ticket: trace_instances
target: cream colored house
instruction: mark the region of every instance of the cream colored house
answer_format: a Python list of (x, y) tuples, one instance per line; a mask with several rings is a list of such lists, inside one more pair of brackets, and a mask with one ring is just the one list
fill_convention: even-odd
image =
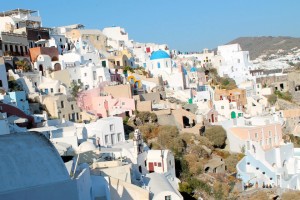
[(67, 37), (74, 43), (79, 40), (88, 40), (96, 49), (101, 50), (106, 50), (107, 42), (107, 37), (99, 30), (92, 30), (78, 29), (74, 29), (67, 33)]
[(66, 95), (57, 95), (53, 96), (47, 95), (49, 96), (45, 96), (42, 102), (45, 106), (49, 114), (52, 118), (63, 118), (67, 120), (73, 121), (77, 121), (81, 120), (81, 117), (80, 112), (81, 112), (76, 103), (76, 101), (70, 100), (69, 101)]

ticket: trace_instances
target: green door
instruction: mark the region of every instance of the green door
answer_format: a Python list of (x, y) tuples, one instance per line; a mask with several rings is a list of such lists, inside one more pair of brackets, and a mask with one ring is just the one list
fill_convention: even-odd
[(234, 119), (236, 118), (236, 114), (233, 110), (231, 113), (231, 118)]

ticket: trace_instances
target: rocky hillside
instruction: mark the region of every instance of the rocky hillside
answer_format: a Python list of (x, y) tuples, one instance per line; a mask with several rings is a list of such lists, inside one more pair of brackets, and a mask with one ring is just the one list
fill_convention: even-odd
[(234, 40), (228, 43), (229, 44), (239, 43), (240, 44), (242, 49), (250, 52), (251, 61), (252, 60), (264, 54), (268, 55), (274, 53), (276, 53), (281, 49), (287, 52), (296, 47), (300, 50), (300, 38), (287, 37), (279, 36), (281, 37), (264, 36), (262, 37), (241, 37)]

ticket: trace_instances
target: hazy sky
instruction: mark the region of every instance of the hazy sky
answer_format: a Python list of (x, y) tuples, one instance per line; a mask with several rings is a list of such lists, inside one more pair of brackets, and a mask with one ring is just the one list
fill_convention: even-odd
[(2, 0), (0, 8), (4, 11), (19, 8), (39, 10), (41, 16), (43, 21), (43, 26), (50, 27), (80, 23), (91, 29), (102, 29), (105, 27), (114, 25), (123, 27), (129, 34), (130, 39), (141, 42), (167, 43), (171, 49), (176, 49), (184, 51), (200, 51), (204, 48), (213, 48), (219, 45), (224, 44), (240, 36), (287, 36), (300, 37), (300, 17), (299, 13), (300, 7), (300, 0), (126, 0), (47, 0)]

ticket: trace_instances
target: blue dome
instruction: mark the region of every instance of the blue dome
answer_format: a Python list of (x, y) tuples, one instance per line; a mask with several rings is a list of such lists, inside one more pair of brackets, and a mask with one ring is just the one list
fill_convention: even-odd
[(190, 70), (190, 72), (197, 72), (197, 68), (196, 67), (192, 67)]
[(169, 54), (162, 50), (160, 50), (152, 52), (150, 59), (150, 60), (161, 59), (170, 58)]

